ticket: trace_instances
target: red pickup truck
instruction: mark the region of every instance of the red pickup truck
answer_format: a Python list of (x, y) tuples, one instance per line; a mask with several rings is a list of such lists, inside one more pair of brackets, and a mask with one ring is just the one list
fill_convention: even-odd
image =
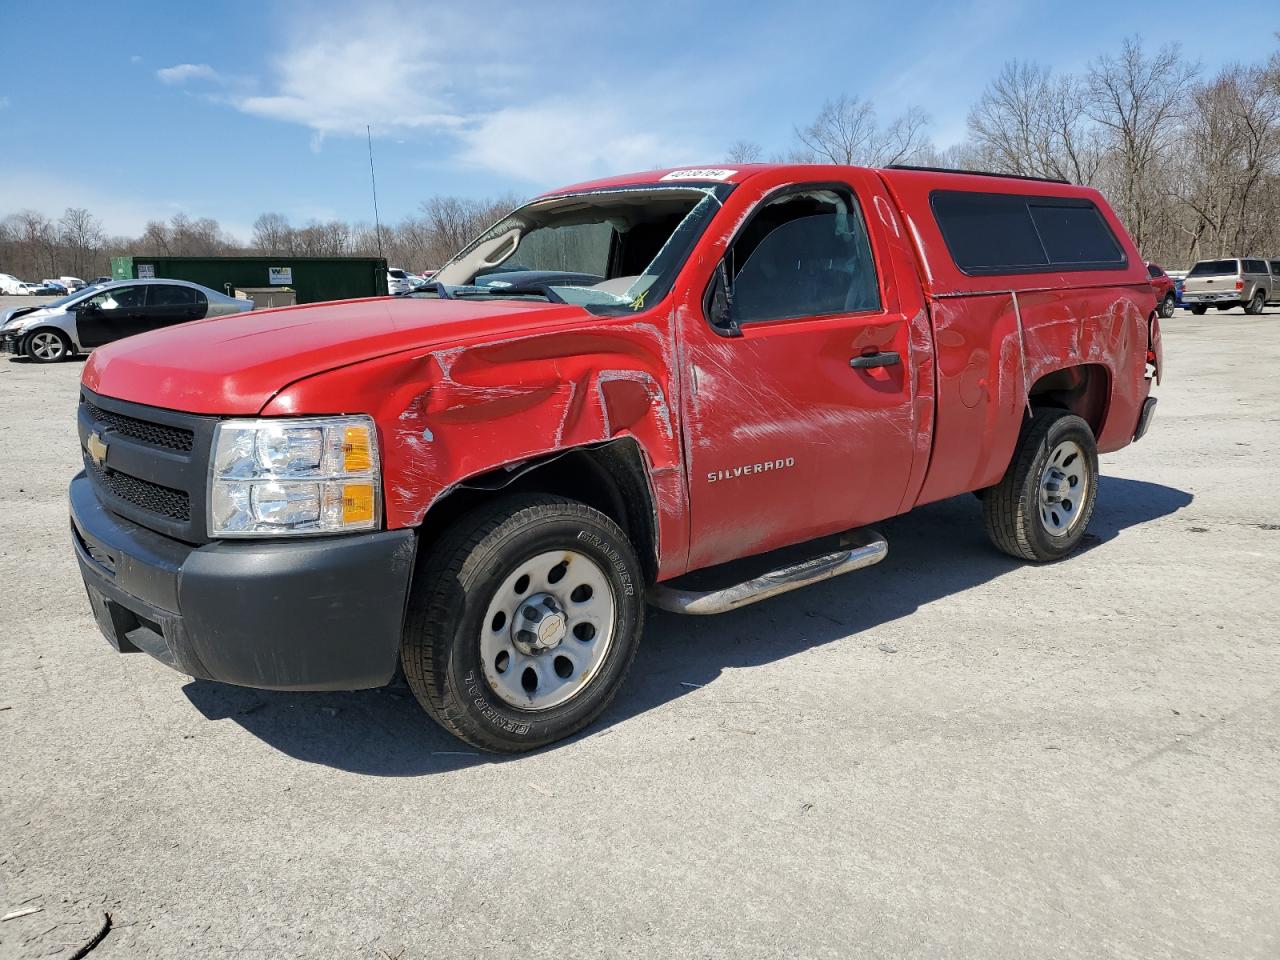
[(931, 501), (975, 491), (994, 546), (1026, 561), (1056, 561), (1077, 547), (1096, 503), (1099, 455), (1142, 437), (1154, 413), (1150, 387), (1162, 364), (1156, 299), (1142, 258), (1100, 193), (1064, 183), (915, 168), (746, 165), (634, 174), (557, 190), (522, 207), (478, 237), (438, 273), (429, 294), (284, 308), (171, 327), (97, 349), (85, 366), (77, 421), (85, 466), (69, 487), (74, 546), (98, 625), (120, 652), (146, 651), (187, 675), (260, 688), (314, 690), (380, 687), (400, 666), (423, 708), (447, 729), (476, 747), (513, 752), (537, 747), (582, 730), (614, 696), (638, 648), (645, 602), (688, 614), (718, 613), (881, 560), (888, 546), (868, 525)]

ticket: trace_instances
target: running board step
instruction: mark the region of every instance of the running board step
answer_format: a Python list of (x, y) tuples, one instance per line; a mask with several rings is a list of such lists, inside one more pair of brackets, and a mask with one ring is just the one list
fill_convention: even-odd
[(771, 570), (755, 578), (718, 589), (703, 591), (686, 590), (660, 583), (649, 588), (647, 602), (670, 612), (691, 615), (707, 615), (727, 612), (806, 586), (876, 564), (888, 555), (888, 543), (879, 533), (868, 529), (859, 529), (844, 534), (840, 539), (840, 549)]

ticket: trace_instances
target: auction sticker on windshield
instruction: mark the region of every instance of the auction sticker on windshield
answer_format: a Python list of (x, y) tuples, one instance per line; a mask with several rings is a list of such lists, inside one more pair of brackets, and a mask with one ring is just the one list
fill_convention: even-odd
[(673, 171), (661, 177), (660, 181), (685, 180), (689, 179), (696, 180), (726, 180), (737, 172), (737, 170), (712, 168), (697, 168)]

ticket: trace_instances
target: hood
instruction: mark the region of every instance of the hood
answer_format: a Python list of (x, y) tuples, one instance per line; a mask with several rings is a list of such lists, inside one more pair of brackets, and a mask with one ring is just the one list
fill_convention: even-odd
[(24, 317), (30, 320), (38, 319), (42, 316), (52, 315), (54, 312), (43, 306), (29, 306), (13, 308), (5, 312), (0, 320), (0, 328), (7, 326), (9, 322), (20, 317)]
[(527, 328), (583, 322), (592, 318), (582, 307), (533, 301), (401, 299), (381, 298), (256, 311), (187, 323), (122, 340), (95, 350), (84, 368), (83, 385), (108, 397), (197, 414), (250, 415), (258, 413), (276, 393), (293, 382), (333, 369), (395, 353), (463, 341), (482, 342)]

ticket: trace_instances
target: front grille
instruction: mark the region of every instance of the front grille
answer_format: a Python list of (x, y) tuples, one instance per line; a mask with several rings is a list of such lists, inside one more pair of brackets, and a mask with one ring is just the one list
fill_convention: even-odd
[(95, 483), (117, 497), (147, 512), (179, 522), (185, 523), (191, 520), (189, 493), (128, 475), (116, 470), (101, 468), (86, 456), (86, 468)]
[(105, 410), (86, 399), (82, 402), (86, 411), (93, 421), (132, 439), (151, 445), (181, 452), (189, 452), (193, 450), (194, 434), (192, 430), (156, 423)]

